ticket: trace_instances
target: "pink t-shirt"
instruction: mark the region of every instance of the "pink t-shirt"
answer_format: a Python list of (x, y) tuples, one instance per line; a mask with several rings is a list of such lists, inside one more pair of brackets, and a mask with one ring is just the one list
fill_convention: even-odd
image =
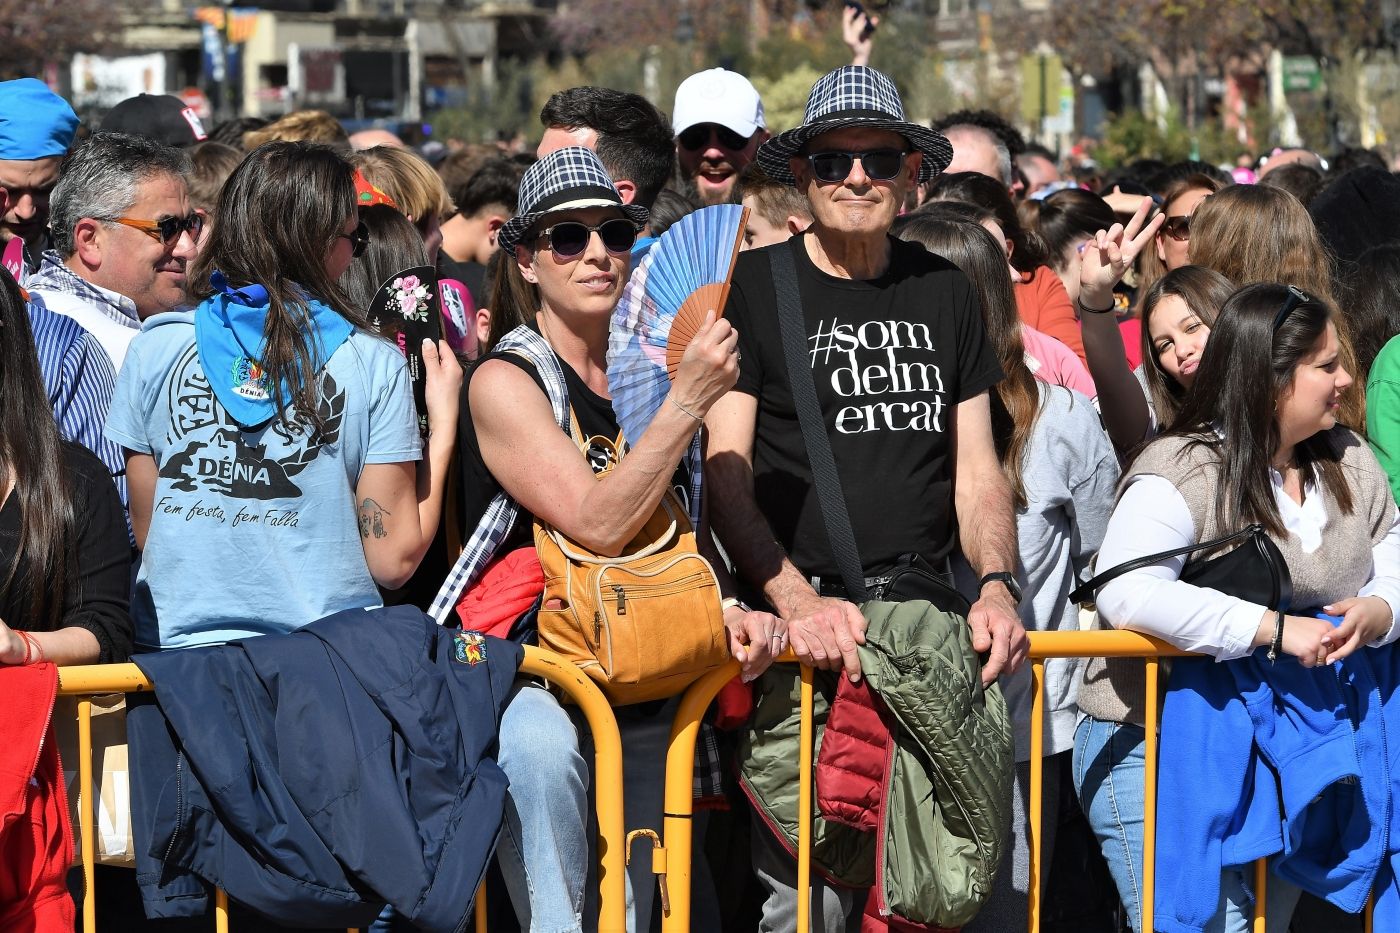
[(1097, 392), (1093, 381), (1087, 369), (1077, 355), (1061, 341), (1023, 323), (1022, 334), (1027, 364), (1036, 378), (1048, 384), (1063, 386), (1081, 393), (1091, 399), (1096, 398)]

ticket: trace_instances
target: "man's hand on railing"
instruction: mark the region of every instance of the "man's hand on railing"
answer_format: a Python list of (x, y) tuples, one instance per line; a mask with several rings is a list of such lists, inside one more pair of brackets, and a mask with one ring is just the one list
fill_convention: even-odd
[(976, 652), (989, 652), (988, 660), (982, 670), (982, 684), (989, 685), (1002, 673), (1014, 673), (1026, 659), (1029, 649), (1029, 640), (1010, 596), (1002, 585), (990, 585), (983, 590), (983, 595), (972, 606), (967, 620), (972, 631), (972, 646)]
[(820, 596), (811, 591), (810, 597), (804, 597), (788, 613), (787, 635), (789, 645), (802, 663), (815, 668), (830, 670), (844, 670), (852, 683), (859, 682), (861, 671), (857, 647), (865, 642), (866, 620), (856, 605), (843, 600)]

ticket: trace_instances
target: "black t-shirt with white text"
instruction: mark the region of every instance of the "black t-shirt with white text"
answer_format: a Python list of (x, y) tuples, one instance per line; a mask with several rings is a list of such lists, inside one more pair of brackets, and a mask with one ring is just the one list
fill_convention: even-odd
[(753, 469), (756, 500), (792, 561), (805, 575), (837, 576), (790, 389), (778, 325), (769, 256), (774, 249), (790, 249), (795, 263), (813, 377), (865, 572), (873, 575), (888, 569), (900, 555), (913, 552), (937, 563), (953, 549), (957, 539), (952, 497), (951, 433), (955, 406), (995, 386), (1003, 374), (985, 335), (981, 314), (969, 281), (955, 265), (915, 244), (891, 239), (891, 265), (881, 277), (866, 281), (838, 278), (819, 270), (808, 256), (805, 234), (773, 246), (743, 253), (736, 266), (725, 314), (739, 332), (741, 370), (736, 389), (758, 400)]

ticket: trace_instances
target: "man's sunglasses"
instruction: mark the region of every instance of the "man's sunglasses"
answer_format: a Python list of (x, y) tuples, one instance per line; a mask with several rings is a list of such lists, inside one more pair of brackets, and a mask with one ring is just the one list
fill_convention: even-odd
[(112, 222), (138, 230), (166, 245), (172, 243), (184, 232), (189, 232), (192, 239), (197, 240), (201, 233), (204, 225), (204, 218), (202, 214), (195, 212), (183, 217), (167, 217), (157, 221), (149, 221), (126, 217), (115, 217)]
[(1189, 240), (1191, 215), (1168, 216), (1161, 228), (1161, 232), (1172, 239), (1179, 242)]
[(556, 224), (540, 232), (539, 237), (546, 240), (546, 248), (551, 250), (559, 259), (572, 259), (582, 254), (588, 247), (592, 234), (597, 232), (607, 252), (618, 254), (628, 253), (636, 241), (638, 229), (632, 221), (622, 218), (613, 218), (593, 227), (576, 221), (567, 221)]
[(890, 180), (896, 178), (902, 170), (907, 151), (891, 148), (883, 148), (865, 151), (844, 151), (834, 150), (811, 153), (806, 156), (817, 179), (822, 182), (837, 183), (845, 181), (851, 171), (856, 160), (860, 161), (865, 175), (872, 180)]
[(360, 221), (354, 230), (350, 233), (338, 233), (336, 238), (346, 238), (352, 245), (352, 258), (358, 258), (363, 255), (370, 241), (370, 236), (368, 228), (364, 221)]
[(707, 147), (713, 135), (717, 136), (720, 147), (733, 151), (743, 150), (749, 144), (749, 137), (743, 136), (727, 127), (718, 124), (702, 123), (690, 127), (678, 135), (677, 139), (680, 147), (688, 151), (696, 151)]

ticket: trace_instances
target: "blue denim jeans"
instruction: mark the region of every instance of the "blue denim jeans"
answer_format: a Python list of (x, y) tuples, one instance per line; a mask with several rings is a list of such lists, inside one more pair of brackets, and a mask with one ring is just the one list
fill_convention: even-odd
[[(499, 762), (510, 781), (504, 824), (497, 856), (521, 928), (536, 933), (575, 933), (589, 927), (596, 912), (596, 820), (590, 792), (593, 751), (590, 733), (581, 715), (571, 715), (550, 692), (535, 685), (517, 685), (501, 720)], [(614, 710), (623, 744), (624, 816), (627, 830), (649, 827), (661, 832), (663, 826), (664, 766), (671, 725), (679, 702), (679, 697), (661, 706), (621, 707)], [(636, 840), (626, 878), (627, 926), (629, 933), (649, 931), (659, 886), (651, 867), (651, 843), (645, 839)], [(703, 849), (703, 820), (696, 820), (692, 861), (692, 929), (703, 932), (718, 928), (718, 910)]]
[[(1143, 872), (1143, 840), (1145, 733), (1141, 727), (1084, 717), (1077, 728), (1073, 753), (1073, 779), (1084, 814), (1095, 833), (1126, 910), (1133, 933), (1141, 933), (1141, 899)], [(1204, 933), (1249, 933), (1253, 911), (1253, 867), (1223, 870), (1219, 909)], [(1269, 930), (1286, 930), (1301, 891), (1297, 887), (1271, 874), (1267, 888), (1267, 922)]]
[(572, 719), (550, 692), (531, 683), (518, 683), (501, 718), (498, 762), (511, 782), (497, 856), (513, 907), (523, 929), (540, 933), (580, 933), (590, 857), (588, 800), (589, 768), (579, 748), (579, 735)]

